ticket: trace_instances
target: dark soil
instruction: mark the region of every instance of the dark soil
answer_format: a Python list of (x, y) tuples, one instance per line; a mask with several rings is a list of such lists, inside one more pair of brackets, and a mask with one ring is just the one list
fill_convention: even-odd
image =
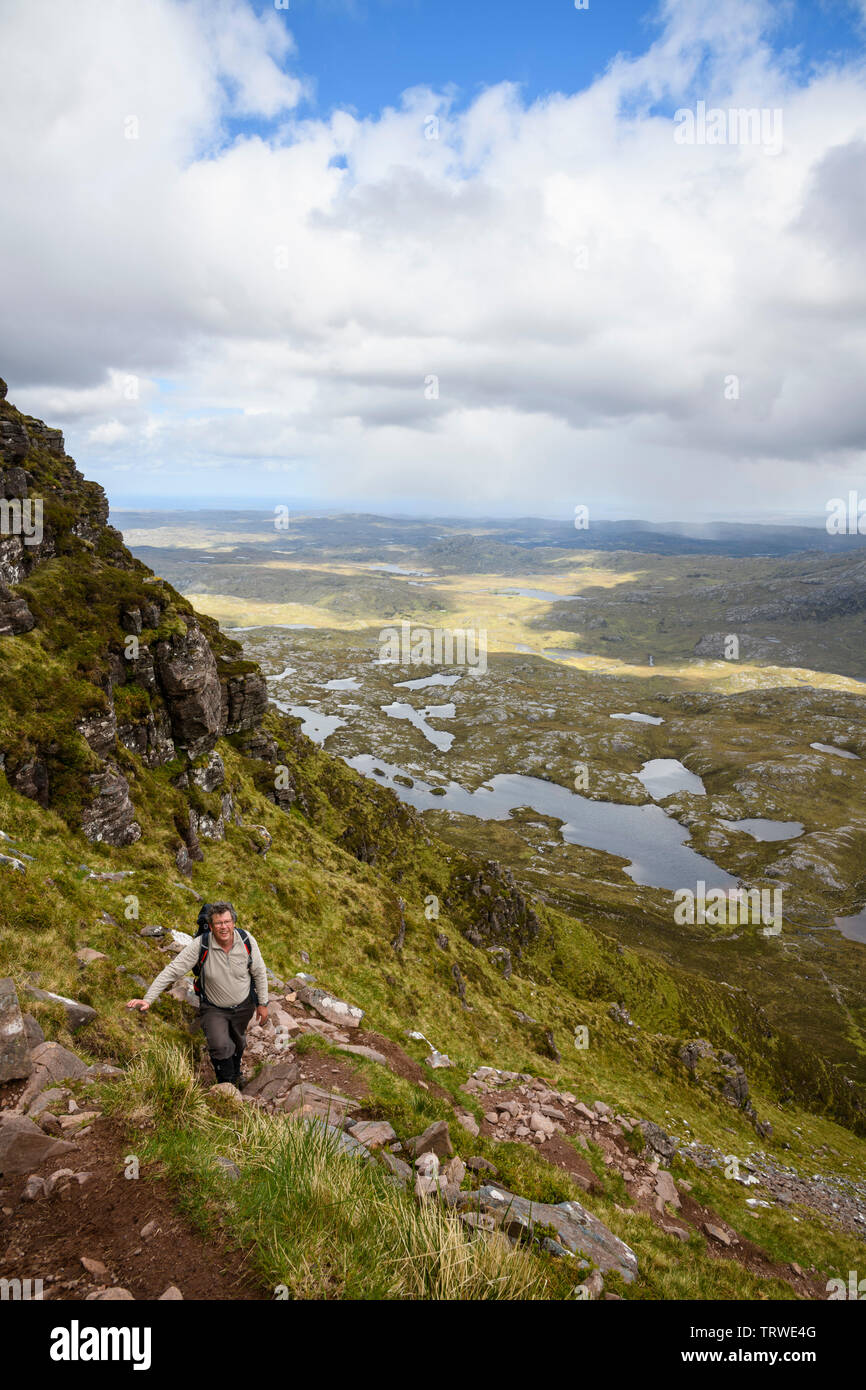
[[(159, 1178), (148, 1176), (144, 1167), (138, 1180), (124, 1178), (124, 1159), (134, 1148), (116, 1124), (102, 1116), (77, 1143), (77, 1153), (48, 1161), (32, 1171), (44, 1177), (64, 1166), (93, 1175), (83, 1185), (73, 1182), (64, 1196), (59, 1192), (30, 1202), (20, 1200), (28, 1175), (7, 1175), (0, 1190), (0, 1278), (43, 1279), (45, 1300), (82, 1300), (97, 1288), (124, 1287), (138, 1300), (157, 1300), (171, 1284), (178, 1288), (186, 1300), (265, 1300), (272, 1296), (244, 1266), (244, 1257), (217, 1236), (199, 1234), (178, 1215), (169, 1187)], [(108, 1273), (93, 1275), (82, 1267), (81, 1256), (102, 1262)], [(140, 1231), (154, 1219), (158, 1229), (149, 1239), (142, 1239)]]

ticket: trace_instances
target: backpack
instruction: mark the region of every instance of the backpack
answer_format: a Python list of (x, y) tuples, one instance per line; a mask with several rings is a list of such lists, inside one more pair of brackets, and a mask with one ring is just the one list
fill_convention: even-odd
[[(203, 985), (202, 970), (210, 948), (210, 928), (207, 914), (211, 904), (204, 903), (198, 915), (195, 938), (202, 938), (202, 946), (198, 962), (193, 968), (194, 981), (193, 985), (194, 991), (199, 998), (201, 1002), (208, 1003)], [(246, 948), (248, 955), (248, 965), (250, 972), (250, 982), (252, 1001), (255, 1006), (259, 1003), (255, 984), (252, 978), (251, 953), (251, 947), (248, 935), (243, 929), (236, 927), (238, 932)]]

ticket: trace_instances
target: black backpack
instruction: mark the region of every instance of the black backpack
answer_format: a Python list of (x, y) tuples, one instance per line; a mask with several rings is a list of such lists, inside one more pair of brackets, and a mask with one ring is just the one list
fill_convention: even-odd
[[(202, 938), (202, 946), (198, 962), (193, 968), (194, 981), (193, 985), (194, 991), (201, 1001), (207, 1003), (202, 978), (202, 970), (210, 948), (210, 927), (208, 914), (211, 904), (204, 903), (198, 915), (195, 938)], [(252, 976), (251, 953), (251, 947), (248, 935), (243, 929), (236, 927), (238, 932), (247, 950), (252, 1001), (255, 1006), (259, 1003), (256, 988)]]

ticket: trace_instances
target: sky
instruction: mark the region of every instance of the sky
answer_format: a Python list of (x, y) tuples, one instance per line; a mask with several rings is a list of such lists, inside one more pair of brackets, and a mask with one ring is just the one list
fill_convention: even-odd
[(113, 507), (309, 506), (442, 515), (599, 515), (675, 519), (822, 518), (830, 498), (865, 491), (866, 125), (866, 0), (659, 0), (534, 0), (155, 0), (1, 0), (0, 132), (5, 207), (0, 215), (0, 370), (16, 406), (62, 428), (81, 470), (104, 485)]

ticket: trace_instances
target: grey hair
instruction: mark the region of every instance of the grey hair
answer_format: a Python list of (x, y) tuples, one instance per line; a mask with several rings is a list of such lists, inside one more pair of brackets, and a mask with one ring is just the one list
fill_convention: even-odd
[(224, 901), (211, 904), (207, 916), (208, 923), (212, 924), (214, 916), (229, 912), (235, 924), (237, 920), (237, 914), (232, 904)]

